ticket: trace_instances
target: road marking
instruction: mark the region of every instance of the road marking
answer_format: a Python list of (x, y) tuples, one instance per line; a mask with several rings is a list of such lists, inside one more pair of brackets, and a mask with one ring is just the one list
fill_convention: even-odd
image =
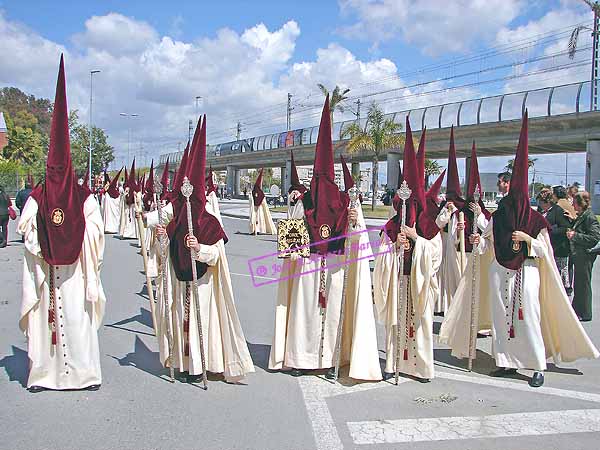
[[(363, 383), (352, 386), (343, 386), (338, 383), (334, 384), (330, 382), (315, 376), (304, 376), (298, 378), (299, 384), (301, 388), (307, 412), (312, 425), (317, 450), (343, 450), (343, 446), (327, 404), (326, 399), (332, 397), (386, 387), (388, 383), (383, 382)], [(401, 379), (400, 382), (410, 381)]]
[(505, 388), (539, 394), (543, 394), (569, 398), (600, 403), (600, 394), (569, 390), (546, 387), (541, 387), (534, 390), (527, 384), (503, 380), (487, 377), (470, 376), (446, 372), (437, 371), (435, 377), (457, 381), (496, 387)]
[(231, 272), (231, 275), (243, 276), (248, 277), (254, 278), (258, 278), (270, 280), (276, 280), (276, 278), (265, 277), (263, 276), (254, 275), (239, 273), (235, 273)]
[(354, 443), (359, 445), (368, 444), (385, 444), (410, 442), (509, 437), (571, 433), (600, 432), (600, 409), (581, 409), (572, 410), (536, 412), (505, 414), (482, 416), (451, 417), (353, 422), (347, 424)]
[[(327, 398), (386, 387), (394, 388), (389, 383), (383, 382), (358, 384), (350, 387), (337, 384), (333, 384), (315, 376), (303, 376), (298, 379), (303, 395), (307, 412), (312, 425), (317, 450), (342, 450), (343, 446), (334, 421), (327, 404)], [(546, 387), (533, 389), (526, 384), (492, 378), (437, 371), (435, 377), (455, 381), (546, 395), (550, 395), (600, 403), (600, 394)], [(357, 439), (363, 439), (360, 430), (366, 427), (365, 436), (373, 434), (375, 425), (362, 425), (367, 424), (384, 424), (401, 422), (400, 427), (393, 426), (392, 430), (406, 427), (406, 420), (397, 420), (395, 421), (369, 422), (348, 422), (348, 428), (357, 430)], [(542, 414), (549, 414), (542, 422), (549, 422), (553, 414), (561, 414), (565, 411), (550, 411)], [(587, 411), (594, 416), (598, 414), (598, 423), (600, 424), (600, 409), (598, 410), (579, 410)], [(474, 419), (469, 417), (445, 418), (447, 419)], [(418, 419), (422, 421), (432, 420), (439, 421), (439, 418)], [(400, 383), (410, 382), (412, 380), (400, 378)], [(419, 423), (419, 428), (428, 426), (427, 422)], [(561, 417), (559, 421), (570, 420), (575, 421), (575, 419)], [(564, 426), (568, 430), (575, 429), (572, 425)], [(361, 444), (357, 440), (353, 437), (355, 444)], [(598, 429), (584, 431), (600, 431), (600, 425)], [(574, 432), (576, 431), (561, 431), (561, 433)], [(528, 417), (533, 413), (523, 413)], [(516, 416), (508, 413), (506, 416)], [(438, 422), (435, 427), (441, 426)], [(394, 442), (406, 442), (404, 441), (389, 441)], [(580, 418), (576, 420), (584, 420)]]

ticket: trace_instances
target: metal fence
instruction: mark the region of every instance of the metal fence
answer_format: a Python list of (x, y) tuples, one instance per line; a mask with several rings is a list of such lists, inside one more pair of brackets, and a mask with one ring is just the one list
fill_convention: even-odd
[[(415, 132), (425, 128), (432, 129), (497, 122), (520, 119), (527, 108), (529, 117), (546, 117), (577, 113), (590, 110), (590, 97), (591, 81), (586, 81), (498, 95), (469, 100), (429, 106), (389, 113), (383, 117), (404, 125), (407, 116)], [(207, 156), (219, 156), (251, 152), (268, 151), (316, 143), (320, 126), (306, 128), (259, 136), (232, 142), (207, 146)], [(334, 122), (332, 131), (334, 140), (343, 140), (345, 130), (358, 120)], [(168, 156), (170, 163), (179, 163), (183, 151), (160, 155), (160, 163), (164, 164)], [(367, 119), (362, 117), (357, 123), (366, 131)]]

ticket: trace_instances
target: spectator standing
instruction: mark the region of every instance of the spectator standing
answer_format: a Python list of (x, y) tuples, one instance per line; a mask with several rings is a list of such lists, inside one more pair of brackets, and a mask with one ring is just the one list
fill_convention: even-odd
[(554, 259), (566, 291), (571, 288), (570, 279), (568, 273), (568, 263), (570, 252), (570, 246), (569, 241), (565, 235), (571, 226), (571, 221), (565, 214), (563, 208), (554, 202), (554, 195), (552, 190), (546, 188), (541, 190), (537, 196), (539, 210), (552, 227), (550, 234), (551, 243), (554, 255)]
[(503, 197), (507, 195), (509, 191), (510, 186), (511, 174), (508, 172), (502, 172), (497, 175), (498, 179), (497, 184), (499, 194)]
[[(577, 215), (573, 206), (573, 200), (568, 194), (574, 190), (578, 190), (576, 186), (572, 186), (568, 189), (561, 185), (553, 186), (553, 199), (556, 204), (562, 208), (569, 219), (572, 222), (577, 219)], [(566, 288), (567, 294), (571, 295), (573, 291), (573, 271), (574, 271), (572, 258), (569, 253), (568, 266), (568, 284)]]
[(4, 190), (3, 186), (0, 185), (0, 248), (6, 247), (8, 242), (8, 233), (9, 211), (12, 205), (10, 198)]
[(594, 247), (600, 239), (600, 224), (590, 208), (590, 196), (588, 192), (584, 191), (575, 194), (573, 205), (578, 216), (573, 225), (572, 229), (566, 232), (566, 236), (570, 240), (571, 254), (574, 265), (574, 288), (573, 307), (577, 315), (581, 321), (590, 321), (592, 318), (592, 287), (591, 285), (593, 265), (597, 255), (587, 251)]
[[(18, 192), (15, 199), (15, 204), (19, 211), (20, 215), (21, 215), (25, 205), (31, 193), (32, 189), (30, 183), (26, 182), (23, 189)], [(24, 236), (21, 236), (21, 242), (24, 243)]]

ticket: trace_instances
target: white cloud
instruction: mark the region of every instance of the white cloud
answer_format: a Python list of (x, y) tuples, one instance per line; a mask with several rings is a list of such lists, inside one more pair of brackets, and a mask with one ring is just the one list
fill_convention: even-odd
[(73, 39), (76, 44), (83, 48), (100, 51), (104, 51), (116, 56), (138, 54), (142, 52), (150, 45), (158, 39), (156, 31), (147, 23), (130, 18), (117, 13), (110, 13), (103, 16), (93, 16), (85, 22), (85, 33), (75, 35)]
[(480, 40), (487, 41), (492, 40), (498, 30), (512, 21), (518, 15), (523, 0), (458, 0), (452, 1), (432, 0), (339, 0), (342, 16), (355, 18), (356, 22), (339, 30), (343, 35), (349, 38), (369, 39), (376, 46), (382, 42), (400, 38), (409, 44), (413, 44), (429, 55), (438, 55), (448, 52), (465, 52)]

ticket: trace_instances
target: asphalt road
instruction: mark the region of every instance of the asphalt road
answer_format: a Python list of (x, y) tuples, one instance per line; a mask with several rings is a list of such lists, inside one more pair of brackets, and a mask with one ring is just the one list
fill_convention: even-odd
[[(385, 382), (356, 384), (343, 377), (341, 385), (333, 385), (318, 376), (295, 378), (283, 373), (270, 373), (266, 369), (272, 335), (276, 284), (254, 287), (248, 271), (248, 259), (275, 251), (275, 236), (248, 236), (246, 219), (223, 218), (230, 241), (226, 246), (237, 307), (256, 368), (243, 385), (231, 385), (213, 376), (206, 392), (193, 385), (167, 382), (167, 372), (159, 365), (156, 340), (152, 333), (141, 260), (134, 242), (107, 236), (102, 278), (108, 301), (105, 319), (100, 331), (103, 384), (98, 392), (83, 391), (30, 393), (25, 389), (28, 369), (26, 342), (17, 325), (20, 306), (23, 249), (11, 229), (11, 246), (0, 250), (0, 418), (2, 433), (0, 449), (324, 449), (459, 449), (512, 450), (597, 449), (600, 436), (600, 361), (580, 361), (575, 364), (548, 368), (545, 388), (534, 390), (527, 385), (526, 372), (508, 381), (487, 377), (494, 364), (489, 354), (489, 339), (481, 339), (474, 373), (465, 371), (465, 362), (455, 360), (444, 347), (436, 346), (436, 379), (425, 385), (404, 378), (398, 387)], [(596, 345), (600, 347), (600, 331), (594, 322), (584, 324)], [(594, 275), (595, 292), (600, 292), (598, 263)], [(380, 349), (384, 331), (379, 327)], [(596, 320), (600, 320), (600, 312), (595, 304)]]

